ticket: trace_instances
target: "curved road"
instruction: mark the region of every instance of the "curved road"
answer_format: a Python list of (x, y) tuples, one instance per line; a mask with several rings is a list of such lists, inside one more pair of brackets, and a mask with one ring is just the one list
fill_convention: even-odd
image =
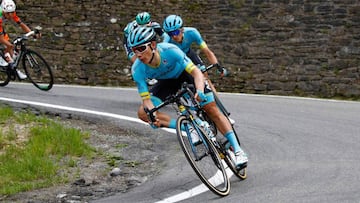
[[(168, 158), (167, 164), (160, 174), (154, 179), (125, 193), (99, 200), (94, 202), (173, 202), (177, 201), (186, 202), (360, 202), (360, 102), (351, 102), (328, 100), (323, 100), (289, 97), (264, 96), (237, 94), (221, 94), (221, 98), (231, 112), (245, 149), (249, 155), (248, 178), (244, 181), (238, 181), (235, 177), (231, 178), (231, 194), (221, 199), (208, 191), (203, 191), (200, 182), (191, 169), (178, 146), (175, 136), (170, 142), (166, 143), (169, 153), (165, 154)], [(0, 88), (0, 101), (11, 99), (39, 102), (122, 115), (136, 118), (136, 110), (139, 104), (139, 97), (134, 89), (112, 88), (95, 88), (64, 86), (55, 86), (50, 92), (43, 92), (30, 85), (11, 83), (6, 87)], [(71, 111), (69, 110), (53, 109), (53, 111)], [(123, 120), (126, 125), (130, 121)]]

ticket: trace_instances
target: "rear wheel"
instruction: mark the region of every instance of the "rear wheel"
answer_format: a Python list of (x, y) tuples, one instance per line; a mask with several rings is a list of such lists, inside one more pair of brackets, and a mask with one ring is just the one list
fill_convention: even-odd
[(247, 170), (246, 166), (245, 166), (241, 168), (237, 168), (234, 161), (235, 154), (234, 153), (231, 149), (227, 149), (224, 157), (224, 159), (226, 163), (231, 170), (235, 176), (242, 180), (246, 179), (247, 177)]
[[(235, 166), (233, 158), (234, 156), (234, 152), (229, 149), (228, 148), (226, 153), (225, 154), (225, 158), (224, 156), (225, 161), (231, 170), (234, 174), (236, 176), (240, 179), (243, 180), (247, 178), (247, 172), (246, 167), (240, 168), (240, 169)], [(231, 124), (229, 117), (230, 113), (226, 110), (225, 106), (221, 103), (220, 99), (218, 98), (216, 94), (214, 94), (215, 100), (217, 105), (219, 109), (229, 121)], [(232, 129), (239, 144), (241, 147), (241, 145), (240, 141), (233, 124), (231, 125)]]
[(50, 90), (52, 88), (54, 81), (52, 72), (50, 67), (42, 56), (36, 52), (32, 50), (27, 50), (23, 57), (23, 66), (27, 75), (29, 79), (38, 89), (46, 91)]
[(5, 86), (9, 83), (10, 79), (9, 72), (8, 74), (7, 67), (1, 66), (0, 67), (0, 86)]
[[(225, 196), (229, 194), (230, 190), (230, 184), (229, 179), (226, 173), (225, 168), (219, 155), (216, 148), (210, 140), (204, 135), (204, 131), (196, 126), (188, 119), (184, 116), (180, 116), (177, 120), (177, 125), (176, 129), (179, 142), (184, 153), (189, 163), (200, 179), (211, 191), (220, 196)], [(200, 138), (202, 141), (202, 143), (195, 146), (191, 140), (191, 132), (201, 134)]]

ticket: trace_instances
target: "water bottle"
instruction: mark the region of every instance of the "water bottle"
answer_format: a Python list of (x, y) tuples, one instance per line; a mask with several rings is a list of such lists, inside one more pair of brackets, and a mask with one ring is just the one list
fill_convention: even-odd
[(216, 139), (212, 131), (208, 122), (206, 121), (202, 121), (201, 119), (197, 118), (196, 120), (199, 125), (200, 126), (204, 129), (206, 134), (210, 137), (208, 138), (215, 139)]

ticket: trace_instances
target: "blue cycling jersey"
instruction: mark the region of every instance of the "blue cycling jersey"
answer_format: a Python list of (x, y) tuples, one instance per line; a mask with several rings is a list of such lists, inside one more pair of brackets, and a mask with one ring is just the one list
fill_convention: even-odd
[(201, 35), (197, 29), (192, 27), (183, 27), (183, 38), (181, 43), (179, 43), (175, 41), (171, 38), (167, 38), (168, 40), (167, 42), (177, 45), (180, 49), (186, 53), (188, 53), (191, 47), (191, 44), (195, 42), (198, 45), (202, 48), (207, 46), (205, 42), (202, 38)]
[(157, 43), (157, 49), (160, 55), (160, 65), (157, 67), (153, 67), (149, 65), (145, 64), (138, 59), (137, 58), (132, 67), (132, 74), (133, 78), (137, 85), (138, 91), (140, 95), (144, 100), (150, 97), (149, 90), (146, 81), (147, 78), (156, 79), (175, 79), (179, 77), (185, 70), (190, 74), (195, 67), (191, 60), (186, 56), (184, 52), (180, 50), (177, 46), (167, 43)]

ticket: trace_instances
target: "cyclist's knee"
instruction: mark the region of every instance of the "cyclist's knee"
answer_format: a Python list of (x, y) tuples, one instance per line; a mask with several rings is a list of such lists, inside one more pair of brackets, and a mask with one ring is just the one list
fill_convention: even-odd
[(207, 113), (210, 116), (214, 117), (218, 117), (222, 114), (221, 113), (217, 107), (215, 102), (211, 102), (203, 106), (203, 108)]

